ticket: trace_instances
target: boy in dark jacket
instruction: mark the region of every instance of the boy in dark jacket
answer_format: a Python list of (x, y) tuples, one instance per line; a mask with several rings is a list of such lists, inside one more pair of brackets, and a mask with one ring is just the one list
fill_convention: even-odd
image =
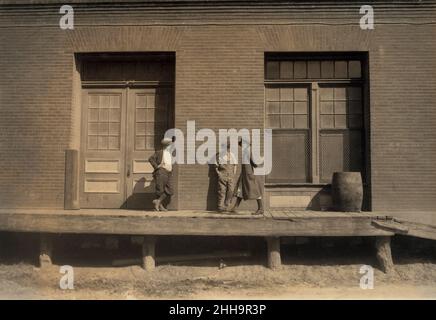
[[(258, 166), (253, 160), (250, 154), (250, 163), (241, 165), (241, 173), (236, 185), (234, 196), (238, 197), (237, 198), (236, 202), (231, 212), (237, 213), (238, 208), (242, 200), (256, 200), (257, 202), (258, 208), (254, 215), (262, 215), (264, 211), (262, 196), (262, 184), (259, 176), (254, 175), (254, 168)], [(238, 143), (241, 148), (242, 146), (242, 139)]]

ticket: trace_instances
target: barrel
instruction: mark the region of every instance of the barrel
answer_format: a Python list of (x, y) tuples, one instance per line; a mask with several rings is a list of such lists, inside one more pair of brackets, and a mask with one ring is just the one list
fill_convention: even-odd
[(333, 206), (336, 211), (353, 212), (360, 212), (362, 208), (363, 196), (363, 189), (361, 173), (359, 172), (334, 172), (332, 180), (332, 194)]

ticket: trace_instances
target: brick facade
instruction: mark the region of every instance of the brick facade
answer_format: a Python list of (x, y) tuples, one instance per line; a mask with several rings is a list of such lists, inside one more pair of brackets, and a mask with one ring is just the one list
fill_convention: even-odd
[[(353, 2), (346, 5), (316, 6), (300, 14), (297, 6), (278, 4), (270, 10), (260, 2), (250, 8), (250, 15), (228, 4), (220, 9), (200, 5), (190, 8), (185, 6), (176, 10), (152, 9), (138, 4), (134, 14), (122, 7), (115, 14), (97, 5), (85, 5), (76, 1), (75, 30), (61, 30), (58, 26), (58, 5), (0, 6), (0, 146), (0, 207), (63, 207), (64, 187), (64, 152), (75, 138), (73, 100), (77, 90), (73, 90), (74, 54), (88, 52), (145, 52), (170, 51), (176, 54), (175, 114), (177, 127), (185, 130), (186, 120), (195, 120), (197, 128), (264, 128), (264, 52), (368, 52), (369, 60), (371, 200), (373, 210), (435, 210), (433, 200), (436, 196), (436, 141), (434, 131), (436, 124), (436, 61), (433, 56), (436, 51), (435, 2), (423, 1), (415, 5), (392, 7), (381, 0), (379, 7), (375, 4), (376, 25), (374, 30), (360, 30), (359, 25), (359, 5)], [(207, 165), (180, 165), (178, 172), (178, 208), (183, 209), (206, 209), (215, 201), (214, 186), (210, 186)], [(98, 11), (88, 11), (94, 6)]]

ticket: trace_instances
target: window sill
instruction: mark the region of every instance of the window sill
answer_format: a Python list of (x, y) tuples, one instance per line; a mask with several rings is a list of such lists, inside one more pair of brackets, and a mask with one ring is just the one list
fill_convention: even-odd
[[(264, 184), (265, 188), (283, 188), (290, 187), (294, 188), (299, 187), (331, 187), (331, 183), (273, 183), (269, 182)], [(363, 183), (363, 187), (367, 187), (368, 185), (367, 183)]]
[(329, 183), (274, 183), (268, 182), (270, 183), (265, 183), (265, 187), (267, 188), (282, 187), (326, 187), (332, 185)]

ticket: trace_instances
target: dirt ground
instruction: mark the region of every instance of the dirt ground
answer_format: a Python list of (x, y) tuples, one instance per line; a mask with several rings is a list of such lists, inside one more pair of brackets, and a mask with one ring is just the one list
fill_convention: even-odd
[(74, 290), (60, 290), (59, 282), (62, 276), (59, 271), (59, 266), (53, 266), (42, 270), (29, 264), (0, 265), (0, 299), (7, 299), (436, 299), (436, 264), (423, 262), (397, 265), (395, 274), (386, 275), (377, 269), (374, 270), (374, 289), (361, 289), (359, 285), (361, 276), (359, 272), (360, 264), (326, 266), (294, 265), (284, 265), (281, 270), (273, 271), (261, 265), (239, 266), (232, 266), (221, 269), (213, 266), (176, 266), (166, 265), (157, 267), (154, 272), (147, 272), (138, 266), (122, 267), (74, 267)]
[[(420, 246), (414, 242), (407, 242), (393, 247), (394, 259), (396, 270), (391, 274), (385, 274), (379, 270), (371, 247), (354, 246), (342, 248), (328, 245), (323, 240), (321, 249), (319, 243), (312, 246), (300, 246), (282, 247), (283, 267), (278, 270), (270, 270), (264, 266), (265, 260), (264, 253), (257, 257), (225, 259), (224, 263), (218, 260), (173, 264), (161, 264), (152, 272), (145, 271), (138, 265), (123, 267), (113, 267), (108, 263), (92, 265), (87, 258), (85, 263), (77, 263), (71, 259), (55, 261), (56, 264), (45, 269), (38, 268), (34, 262), (20, 261), (0, 260), (0, 299), (7, 299), (436, 299), (436, 252), (433, 242), (426, 242), (427, 247), (421, 250), (414, 250)], [(74, 269), (74, 290), (61, 290), (59, 284), (61, 278), (60, 267), (64, 264), (71, 264)], [(360, 289), (360, 281), (362, 275), (358, 272), (363, 264), (374, 266), (374, 289)]]
[(162, 266), (150, 273), (143, 270), (138, 266), (115, 268), (101, 268), (79, 267), (74, 268), (75, 278), (73, 290), (63, 290), (59, 288), (60, 273), (57, 265), (43, 271), (29, 264), (7, 265), (0, 266), (0, 299), (7, 299), (436, 299), (436, 264), (416, 263), (414, 264), (397, 266), (397, 275), (386, 276), (376, 269), (374, 289), (362, 290), (359, 285), (359, 265), (335, 266), (284, 266), (280, 271), (272, 271), (262, 266), (237, 266), (220, 269), (216, 267)]

